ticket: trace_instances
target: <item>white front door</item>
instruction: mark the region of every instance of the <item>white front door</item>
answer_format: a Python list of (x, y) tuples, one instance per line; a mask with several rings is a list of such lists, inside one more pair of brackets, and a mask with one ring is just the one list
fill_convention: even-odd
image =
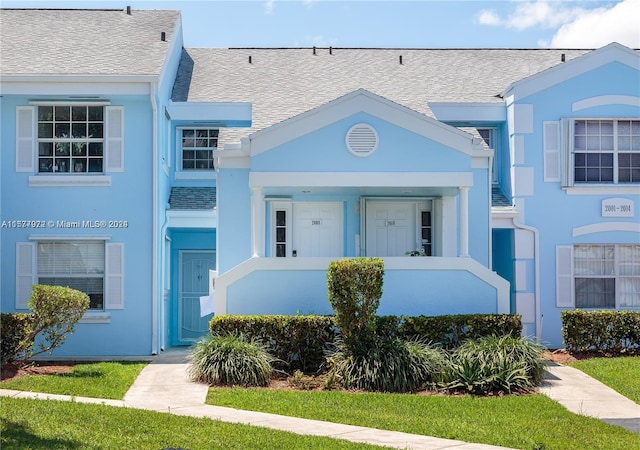
[(415, 250), (417, 246), (416, 239), (416, 203), (390, 202), (368, 202), (366, 208), (366, 255), (371, 256), (405, 256), (406, 252)]
[(200, 296), (209, 296), (209, 284), (210, 270), (215, 270), (215, 252), (207, 251), (180, 251), (180, 266), (178, 300), (178, 341), (190, 341), (197, 340), (209, 331), (208, 324), (212, 314), (200, 318)]
[(342, 203), (330, 202), (307, 202), (303, 203), (293, 203), (292, 253), (286, 256), (308, 257), (343, 256), (342, 212), (343, 208)]

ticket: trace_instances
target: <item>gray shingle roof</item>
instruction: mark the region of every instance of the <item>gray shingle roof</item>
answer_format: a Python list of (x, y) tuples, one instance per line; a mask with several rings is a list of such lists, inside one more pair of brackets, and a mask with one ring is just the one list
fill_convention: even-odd
[(513, 206), (512, 204), (505, 195), (499, 186), (494, 185), (492, 188), (492, 206), (497, 207), (509, 207)]
[(212, 187), (172, 187), (169, 202), (169, 209), (174, 210), (210, 210), (216, 207), (216, 188)]
[(173, 93), (173, 101), (208, 101), (215, 102), (234, 101), (251, 102), (253, 106), (253, 121), (251, 129), (227, 129), (221, 131), (220, 142), (229, 142), (319, 106), (357, 89), (362, 88), (421, 113), (432, 116), (427, 102), (501, 102), (500, 93), (512, 83), (561, 63), (561, 55), (565, 54), (567, 61), (588, 52), (588, 50), (440, 49), (383, 49), (337, 48), (317, 48), (315, 56), (312, 48), (266, 48), (220, 49), (189, 48), (184, 50)]
[[(129, 16), (124, 10), (96, 10), (76, 9), (68, 10), (46, 9), (0, 9), (0, 74), (8, 75), (158, 75), (161, 69), (180, 19), (180, 11), (133, 10)], [(163, 30), (166, 34), (166, 41), (160, 41)]]

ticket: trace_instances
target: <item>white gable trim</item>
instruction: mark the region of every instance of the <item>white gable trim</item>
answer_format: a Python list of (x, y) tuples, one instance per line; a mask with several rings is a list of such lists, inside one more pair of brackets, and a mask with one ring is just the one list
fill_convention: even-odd
[(575, 237), (589, 234), (605, 232), (631, 232), (640, 233), (640, 223), (630, 222), (602, 222), (598, 223), (592, 224), (574, 228), (572, 232), (572, 236)]
[(297, 187), (301, 186), (310, 187), (473, 187), (473, 174), (469, 172), (398, 172), (394, 173), (376, 172), (363, 173), (359, 172), (251, 172), (249, 176), (249, 187)]
[(619, 62), (637, 70), (640, 68), (640, 55), (633, 50), (620, 44), (614, 42), (603, 47), (571, 60), (540, 72), (536, 74), (516, 82), (509, 86), (501, 95), (505, 97), (512, 95), (517, 100), (531, 95), (584, 73), (612, 62)]
[(577, 102), (572, 103), (572, 111), (577, 111), (593, 107), (611, 105), (621, 105), (634, 106), (640, 108), (640, 97), (620, 95), (605, 95), (588, 98)]
[(359, 89), (353, 92), (321, 106), (252, 134), (249, 137), (250, 153), (252, 157), (260, 154), (287, 142), (298, 138), (355, 114), (362, 112), (366, 113), (427, 138), (470, 155), (472, 151), (472, 138), (469, 134), (386, 99), (363, 89)]

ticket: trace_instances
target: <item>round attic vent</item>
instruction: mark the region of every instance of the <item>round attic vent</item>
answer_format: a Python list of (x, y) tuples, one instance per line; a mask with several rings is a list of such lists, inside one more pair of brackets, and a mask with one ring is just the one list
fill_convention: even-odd
[(378, 145), (378, 135), (375, 129), (371, 126), (365, 123), (361, 123), (353, 126), (349, 129), (346, 135), (346, 144), (349, 152), (358, 157), (366, 157), (375, 151)]

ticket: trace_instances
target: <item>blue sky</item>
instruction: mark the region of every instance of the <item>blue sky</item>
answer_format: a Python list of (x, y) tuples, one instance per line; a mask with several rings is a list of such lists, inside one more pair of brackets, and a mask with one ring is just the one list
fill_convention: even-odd
[(483, 1), (479, 0), (455, 1), (348, 1), (328, 0), (212, 1), (128, 0), (116, 1), (0, 0), (1, 7), (88, 8), (124, 8), (129, 4), (135, 9), (180, 9), (182, 13), (185, 47), (291, 47), (304, 46), (446, 48), (458, 47), (525, 48), (551, 47), (562, 48), (596, 48), (613, 41), (635, 48), (640, 48), (640, 0), (576, 1)]

